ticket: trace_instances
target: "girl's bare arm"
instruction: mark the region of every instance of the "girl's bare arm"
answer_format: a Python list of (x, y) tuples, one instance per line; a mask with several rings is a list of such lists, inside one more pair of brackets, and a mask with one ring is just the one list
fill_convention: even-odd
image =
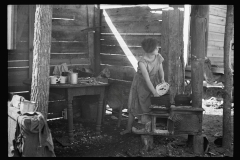
[(154, 87), (151, 81), (150, 82), (150, 78), (145, 65), (141, 62), (139, 62), (139, 66), (143, 76), (146, 82), (148, 87), (153, 94), (155, 96), (159, 96)]
[(164, 77), (164, 73), (162, 63), (160, 65), (160, 71), (161, 81), (162, 83), (165, 82)]

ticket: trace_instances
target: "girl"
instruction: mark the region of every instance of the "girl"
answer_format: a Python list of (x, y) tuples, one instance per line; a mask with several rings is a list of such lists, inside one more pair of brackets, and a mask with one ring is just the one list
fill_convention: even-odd
[[(164, 73), (162, 65), (163, 60), (164, 60), (162, 56), (158, 53), (159, 48), (155, 39), (149, 38), (148, 39), (144, 39), (141, 44), (143, 49), (145, 52), (144, 56), (138, 61), (138, 68), (133, 80), (132, 85), (130, 91), (128, 102), (128, 108), (129, 116), (127, 125), (125, 130), (120, 133), (122, 135), (131, 132), (134, 119), (137, 116), (144, 115), (144, 113), (146, 113), (150, 112), (149, 106), (150, 107), (151, 105), (150, 98), (153, 94), (154, 97), (159, 96), (155, 89), (156, 85), (157, 85), (162, 82), (162, 83), (165, 82), (164, 77)], [(144, 125), (145, 124), (151, 120), (146, 116), (141, 116), (141, 121)]]

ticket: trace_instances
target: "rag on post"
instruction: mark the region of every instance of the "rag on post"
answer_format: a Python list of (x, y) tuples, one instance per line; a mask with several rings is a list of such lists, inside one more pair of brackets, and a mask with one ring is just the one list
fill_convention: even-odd
[(21, 102), (25, 100), (25, 98), (21, 96), (17, 95), (14, 95), (12, 98), (11, 103), (10, 101), (10, 106), (17, 108), (21, 108), (20, 107)]
[(69, 72), (68, 68), (66, 63), (63, 63), (60, 65), (55, 66), (53, 71), (53, 75), (61, 76), (62, 74), (62, 72)]

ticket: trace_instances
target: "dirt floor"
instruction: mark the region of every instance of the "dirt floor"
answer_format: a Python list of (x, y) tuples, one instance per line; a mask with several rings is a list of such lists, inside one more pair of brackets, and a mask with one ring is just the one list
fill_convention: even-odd
[[(222, 106), (222, 100), (223, 99), (209, 96), (203, 101), (203, 109), (205, 110), (203, 113), (203, 126), (202, 124), (203, 133), (206, 137), (209, 143), (205, 143), (208, 148), (204, 155), (197, 155), (193, 153), (193, 149), (187, 144), (187, 135), (167, 136), (153, 136), (154, 144), (154, 148), (147, 152), (143, 150), (143, 145), (141, 141), (141, 136), (133, 133), (124, 135), (120, 135), (120, 132), (126, 128), (127, 118), (123, 118), (121, 125), (118, 129), (117, 124), (117, 119), (113, 119), (111, 114), (107, 114), (104, 118), (101, 134), (100, 136), (95, 135), (95, 123), (87, 121), (78, 117), (74, 118), (74, 142), (70, 145), (64, 144), (64, 139), (67, 139), (67, 120), (63, 119), (53, 120), (47, 121), (52, 134), (55, 153), (57, 157), (233, 157), (233, 140), (232, 143), (232, 149), (229, 151), (224, 150), (221, 146), (218, 146), (213, 142), (222, 135), (222, 115), (223, 111)], [(233, 126), (233, 118), (234, 108), (232, 108), (232, 128)]]

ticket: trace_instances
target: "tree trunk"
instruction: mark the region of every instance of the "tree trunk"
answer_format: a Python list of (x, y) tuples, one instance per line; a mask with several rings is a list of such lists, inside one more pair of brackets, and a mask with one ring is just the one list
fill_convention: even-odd
[(234, 26), (233, 23), (233, 5), (227, 5), (227, 10), (226, 23), (224, 41), (224, 69), (225, 81), (224, 86), (225, 90), (223, 108), (223, 147), (230, 150), (232, 141), (232, 137), (231, 114), (231, 101), (232, 97), (233, 79), (233, 75), (231, 70), (230, 55), (230, 51), (231, 47), (230, 46), (230, 42), (232, 39)]
[(51, 40), (52, 18), (52, 6), (50, 5), (37, 5), (36, 8), (35, 16), (34, 37), (34, 42), (33, 47), (34, 45), (33, 56), (33, 68), (32, 75), (31, 96), (31, 101), (35, 101), (37, 106), (37, 111), (42, 113), (44, 116), (46, 120), (47, 118), (48, 109), (49, 91), (49, 77), (50, 67), (49, 69), (50, 61)]

